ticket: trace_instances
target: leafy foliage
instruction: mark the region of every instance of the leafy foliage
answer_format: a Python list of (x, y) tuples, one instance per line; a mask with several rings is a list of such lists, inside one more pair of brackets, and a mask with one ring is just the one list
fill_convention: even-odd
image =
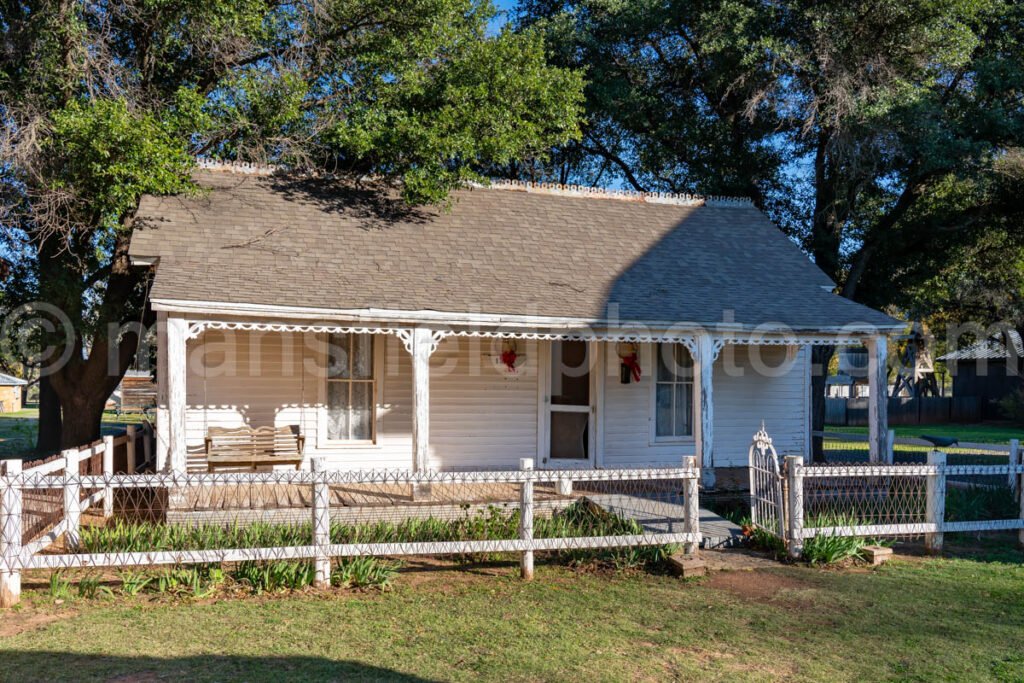
[(331, 576), (331, 585), (345, 588), (376, 588), (380, 590), (388, 590), (400, 564), (370, 557), (353, 557), (339, 559)]
[(98, 412), (132, 360), (139, 332), (120, 329), (129, 322), (154, 321), (144, 302), (147, 272), (131, 268), (126, 253), (140, 196), (194, 191), (190, 175), (194, 154), (270, 163), (360, 177), (370, 174), (398, 183), (409, 203), (443, 203), (449, 191), (494, 164), (505, 164), (522, 157), (544, 158), (548, 149), (577, 138), (584, 80), (578, 71), (550, 66), (540, 31), (488, 33), (494, 10), (486, 0), (329, 0), (312, 4), (243, 0), (187, 0), (175, 3), (131, 0), (117, 3), (15, 3), (4, 7), (0, 28), (5, 58), (0, 64), (0, 252), (5, 255), (2, 302), (9, 307), (42, 299), (71, 316), (74, 339), (35, 340), (36, 345), (57, 344), (55, 357), (71, 345), (70, 361), (44, 380), (41, 403), (43, 450), (85, 443), (99, 435)]
[(969, 486), (947, 485), (945, 516), (947, 521), (999, 520), (1016, 518), (1019, 514), (1013, 491), (1005, 486)]

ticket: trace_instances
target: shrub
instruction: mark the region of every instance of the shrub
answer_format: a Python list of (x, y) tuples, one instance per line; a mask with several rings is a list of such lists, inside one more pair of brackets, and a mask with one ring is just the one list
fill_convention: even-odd
[(248, 584), (254, 594), (260, 594), (266, 592), (276, 592), (284, 590), (299, 590), (307, 586), (312, 585), (315, 577), (315, 565), (310, 561), (273, 561), (265, 562), (248, 561), (239, 563), (232, 573), (232, 577), (238, 582)]
[(118, 573), (121, 580), (121, 591), (124, 595), (131, 596), (139, 595), (154, 579), (144, 572), (128, 571), (123, 571)]
[(50, 573), (49, 582), (49, 593), (52, 598), (59, 600), (65, 600), (69, 598), (71, 594), (71, 584), (65, 577), (63, 571), (56, 570)]
[(946, 521), (994, 520), (1016, 518), (1019, 514), (1013, 492), (1008, 486), (950, 486), (947, 482), (945, 517)]
[(101, 582), (98, 576), (88, 574), (80, 577), (78, 583), (78, 596), (85, 599), (94, 599), (99, 596), (101, 592), (110, 593), (109, 588), (101, 586)]
[(1005, 418), (1018, 426), (1024, 426), (1024, 388), (1019, 388), (999, 400), (998, 405)]
[(376, 588), (382, 590), (389, 588), (400, 564), (386, 561), (371, 557), (353, 557), (339, 559), (331, 575), (331, 585), (343, 588)]
[(869, 540), (859, 537), (824, 535), (820, 535), (805, 539), (803, 547), (803, 559), (813, 565), (829, 565), (838, 563), (848, 559), (856, 558), (860, 556), (864, 547), (871, 544)]
[(164, 570), (156, 575), (154, 584), (156, 592), (178, 596), (190, 595), (195, 598), (204, 598), (213, 594), (225, 580), (224, 572), (217, 565), (198, 565), (187, 567), (176, 567)]

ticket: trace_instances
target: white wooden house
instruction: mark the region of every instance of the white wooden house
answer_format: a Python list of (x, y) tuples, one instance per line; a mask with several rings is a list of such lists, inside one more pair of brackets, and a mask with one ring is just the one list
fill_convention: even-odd
[[(832, 281), (748, 201), (505, 183), (459, 190), (445, 208), (406, 208), (388, 192), (327, 179), (298, 178), (254, 167), (205, 164), (196, 179), (207, 191), (199, 195), (142, 199), (131, 250), (134, 265), (156, 269), (150, 297), (161, 323), (158, 344), (158, 463), (173, 470), (206, 469), (204, 439), (216, 427), (291, 426), (305, 438), (304, 461), (323, 455), (336, 468), (513, 468), (526, 456), (545, 468), (647, 467), (677, 465), (684, 455), (699, 455), (706, 486), (745, 465), (750, 437), (764, 420), (780, 453), (807, 455), (810, 447), (810, 346), (818, 344), (867, 344), (872, 356), (871, 383), (884, 382), (885, 335), (902, 326), (888, 316), (835, 295)], [(886, 442), (885, 400), (873, 404), (871, 442), (876, 458)]]

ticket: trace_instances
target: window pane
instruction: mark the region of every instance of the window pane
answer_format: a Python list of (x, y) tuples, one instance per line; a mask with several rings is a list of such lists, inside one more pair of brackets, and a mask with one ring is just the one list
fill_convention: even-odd
[(589, 368), (587, 343), (583, 341), (553, 341), (551, 348), (552, 377), (551, 392), (551, 404), (584, 406), (589, 405)]
[(349, 382), (328, 382), (327, 403), (327, 439), (349, 439), (349, 400), (348, 396)]
[(684, 346), (679, 344), (675, 346), (675, 360), (676, 366), (674, 370), (678, 379), (684, 379), (688, 380), (693, 377), (693, 360), (689, 350)]
[(656, 389), (656, 436), (673, 436), (673, 426), (672, 421), (673, 413), (672, 409), (673, 389), (673, 385), (658, 383)]
[(333, 378), (349, 378), (349, 353), (351, 341), (351, 335), (347, 334), (330, 334), (328, 340), (328, 377)]
[(671, 363), (672, 345), (662, 344), (656, 344), (657, 368), (657, 381), (672, 381), (674, 376), (669, 366)]
[(589, 415), (585, 413), (552, 411), (550, 426), (550, 458), (555, 459), (586, 459), (588, 455), (588, 435)]
[(690, 417), (692, 414), (690, 402), (690, 395), (692, 388), (692, 384), (684, 384), (680, 383), (675, 385), (675, 423), (674, 436), (684, 436), (690, 434)]
[(351, 416), (352, 440), (371, 440), (373, 436), (372, 429), (373, 407), (373, 385), (369, 382), (353, 382), (352, 387), (352, 407)]
[(352, 336), (352, 377), (358, 379), (371, 379), (373, 366), (372, 355), (372, 335), (368, 334), (357, 334)]

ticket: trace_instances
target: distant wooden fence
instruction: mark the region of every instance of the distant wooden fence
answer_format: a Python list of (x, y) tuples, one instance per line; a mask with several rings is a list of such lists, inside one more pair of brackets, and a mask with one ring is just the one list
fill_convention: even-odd
[[(977, 397), (923, 397), (921, 398), (890, 398), (888, 402), (888, 423), (894, 425), (932, 424), (951, 423), (972, 423), (982, 420), (981, 400)], [(826, 424), (838, 426), (866, 426), (868, 422), (868, 398), (826, 398)]]

